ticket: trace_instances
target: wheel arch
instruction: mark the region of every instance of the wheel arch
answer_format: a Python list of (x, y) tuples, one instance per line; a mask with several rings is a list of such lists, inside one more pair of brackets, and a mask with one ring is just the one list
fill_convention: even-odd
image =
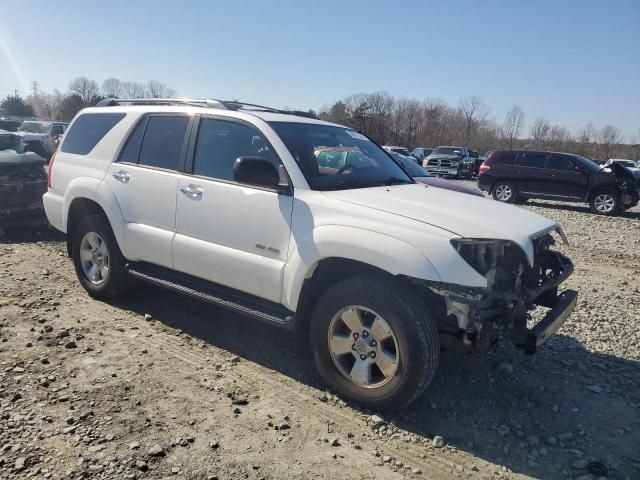
[(316, 303), (325, 291), (332, 285), (340, 280), (358, 275), (367, 275), (391, 278), (396, 278), (386, 270), (364, 262), (342, 257), (328, 257), (316, 262), (311, 268), (311, 274), (304, 281), (300, 290), (297, 302), (295, 328), (298, 333), (303, 333), (307, 331), (309, 325), (311, 314)]
[(595, 195), (601, 192), (606, 192), (611, 193), (615, 195), (619, 198), (620, 197), (620, 193), (619, 189), (617, 185), (613, 183), (606, 183), (599, 185), (595, 186), (589, 193), (587, 197), (587, 201), (591, 201)]
[(65, 211), (64, 225), (66, 225), (67, 243), (67, 252), (70, 256), (74, 231), (79, 222), (84, 216), (95, 214), (104, 216), (111, 228), (113, 232), (119, 247), (125, 256), (124, 243), (124, 223), (122, 214), (118, 203), (112, 191), (101, 182), (93, 180), (96, 182), (92, 182), (88, 185), (76, 185), (70, 184), (68, 190), (70, 194), (66, 195), (65, 201), (66, 205)]

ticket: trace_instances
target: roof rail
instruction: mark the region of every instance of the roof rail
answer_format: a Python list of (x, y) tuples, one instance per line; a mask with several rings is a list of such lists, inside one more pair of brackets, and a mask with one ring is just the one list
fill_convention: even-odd
[(183, 98), (179, 99), (173, 98), (131, 99), (105, 98), (96, 104), (97, 107), (117, 106), (125, 104), (130, 105), (167, 105), (165, 106), (177, 105), (196, 106), (200, 107), (221, 109), (246, 112), (257, 111), (286, 114), (311, 118), (318, 118), (308, 112), (298, 111), (282, 110), (266, 106), (236, 101), (229, 101), (213, 99), (197, 99)]
[(210, 99), (195, 99), (183, 98), (179, 99), (171, 98), (133, 99), (106, 98), (96, 104), (97, 107), (116, 106), (125, 104), (132, 105), (184, 105), (205, 107), (223, 109), (229, 109), (224, 104), (224, 102)]

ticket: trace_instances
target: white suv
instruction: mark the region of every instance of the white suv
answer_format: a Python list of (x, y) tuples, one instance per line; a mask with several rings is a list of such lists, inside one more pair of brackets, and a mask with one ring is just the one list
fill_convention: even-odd
[[(486, 350), (501, 335), (531, 353), (562, 325), (576, 304), (577, 292), (567, 290), (558, 296), (558, 286), (574, 270), (570, 261), (552, 248), (554, 234), (564, 237), (557, 224), (541, 216), (509, 205), (417, 183), (380, 147), (353, 129), (288, 112), (253, 105), (209, 100), (107, 100), (76, 115), (50, 167), (48, 191), (43, 199), (49, 221), (67, 236), (67, 245), (81, 283), (90, 295), (108, 300), (126, 292), (132, 278), (147, 281), (284, 328), (306, 331), (320, 374), (333, 389), (347, 399), (379, 410), (406, 405), (422, 392), (436, 373), (441, 348)], [(349, 162), (339, 167), (318, 163), (316, 153), (326, 147), (347, 149), (354, 154)], [(527, 328), (528, 311), (538, 305), (550, 308), (546, 316), (532, 329)]]

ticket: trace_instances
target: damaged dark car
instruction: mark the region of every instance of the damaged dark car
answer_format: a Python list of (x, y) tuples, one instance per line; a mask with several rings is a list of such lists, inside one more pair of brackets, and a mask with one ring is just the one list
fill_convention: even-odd
[(640, 199), (640, 179), (635, 176), (632, 170), (620, 164), (613, 163), (602, 166), (582, 156), (567, 153), (520, 151), (493, 151), (481, 165), (478, 180), (479, 189), (489, 192), (495, 200), (510, 203), (536, 198), (560, 201), (583, 202), (589, 205), (593, 213), (604, 215), (616, 215), (636, 206)]
[(20, 136), (4, 130), (0, 130), (0, 229), (29, 225), (47, 224), (43, 207), (42, 196), (47, 190), (47, 176), (44, 168), (45, 164), (45, 159), (29, 149), (29, 145), (23, 141)]

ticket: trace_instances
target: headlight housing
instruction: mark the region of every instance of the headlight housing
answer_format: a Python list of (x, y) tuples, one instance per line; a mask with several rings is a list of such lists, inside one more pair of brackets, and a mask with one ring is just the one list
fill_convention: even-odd
[(454, 239), (449, 241), (461, 257), (479, 273), (484, 276), (488, 273), (491, 268), (495, 266), (498, 260), (500, 247), (512, 242), (490, 239)]
[(487, 279), (488, 287), (498, 286), (503, 289), (510, 290), (518, 287), (519, 279), (527, 267), (527, 259), (522, 249), (513, 241), (497, 239), (469, 239), (463, 238), (450, 240), (451, 244), (461, 257), (476, 271)]

